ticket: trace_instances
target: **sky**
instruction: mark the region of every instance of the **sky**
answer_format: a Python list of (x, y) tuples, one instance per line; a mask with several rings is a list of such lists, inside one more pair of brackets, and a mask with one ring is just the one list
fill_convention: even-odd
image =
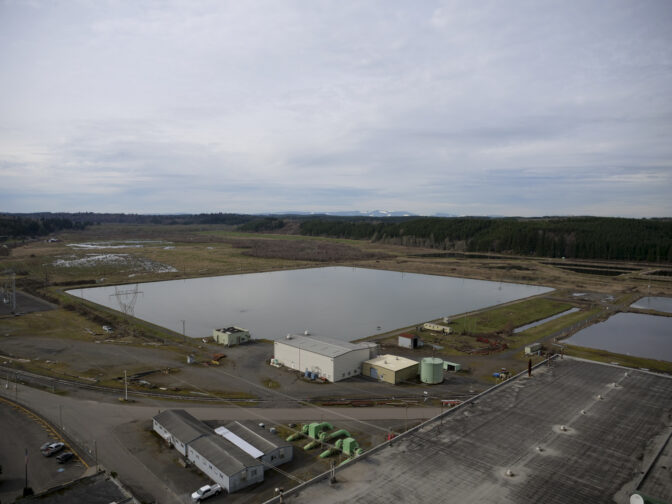
[(293, 0), (276, 1), (0, 0), (0, 212), (75, 211), (149, 213), (339, 211), (384, 209), (426, 215), (584, 215), (646, 217), (672, 216), (672, 2), (666, 0), (351, 1)]

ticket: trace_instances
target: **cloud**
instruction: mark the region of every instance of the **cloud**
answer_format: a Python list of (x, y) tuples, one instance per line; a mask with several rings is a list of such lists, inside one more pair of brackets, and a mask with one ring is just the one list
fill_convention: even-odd
[(3, 93), (0, 97), (0, 211), (32, 211), (40, 200), (55, 210), (86, 209), (146, 212), (229, 211), (340, 210), (383, 207), (425, 213), (519, 214), (590, 213), (642, 216), (671, 215), (672, 205), (665, 196), (671, 171), (672, 87), (672, 11), (664, 0), (642, 4), (585, 2), (571, 6), (555, 1), (531, 2), (509, 2), (282, 2), (74, 2), (70, 4), (3, 2), (0, 9), (0, 67), (3, 72)]

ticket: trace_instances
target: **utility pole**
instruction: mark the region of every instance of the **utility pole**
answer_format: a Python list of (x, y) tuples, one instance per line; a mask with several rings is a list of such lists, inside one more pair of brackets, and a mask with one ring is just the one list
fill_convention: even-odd
[(94, 438), (94, 453), (96, 469), (96, 473), (97, 473), (99, 469), (98, 470), (97, 452), (97, 442)]
[(124, 380), (125, 392), (124, 399), (127, 403), (128, 399), (128, 395), (127, 382), (127, 372), (128, 371), (124, 370)]
[(183, 341), (186, 342), (186, 337), (185, 324), (185, 320), (183, 319), (180, 321), (182, 322), (183, 330)]
[(62, 405), (59, 405), (59, 423), (61, 430), (64, 430), (63, 426), (62, 415)]

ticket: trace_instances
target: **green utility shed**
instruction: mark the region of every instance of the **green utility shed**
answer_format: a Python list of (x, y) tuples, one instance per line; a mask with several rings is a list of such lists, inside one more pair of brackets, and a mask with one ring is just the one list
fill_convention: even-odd
[(215, 342), (227, 346), (233, 346), (248, 342), (251, 338), (249, 331), (245, 329), (233, 326), (227, 328), (217, 329), (213, 330), (213, 338)]

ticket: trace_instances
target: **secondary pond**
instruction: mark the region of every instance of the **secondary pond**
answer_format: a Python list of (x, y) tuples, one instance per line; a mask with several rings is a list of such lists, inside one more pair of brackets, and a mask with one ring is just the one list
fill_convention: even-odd
[(644, 297), (631, 305), (631, 307), (636, 308), (647, 310), (653, 310), (668, 313), (672, 313), (672, 298), (664, 297)]
[[(307, 329), (312, 334), (347, 340), (352, 340), (442, 317), (479, 309), (551, 291), (548, 287), (346, 267), (319, 268), (178, 280), (139, 284), (134, 313), (137, 317), (177, 332), (182, 333), (182, 320), (186, 320), (186, 335), (193, 337), (210, 337), (213, 329), (236, 325), (248, 329), (254, 338), (279, 339), (290, 333), (302, 333)], [(119, 287), (115, 297), (115, 286), (70, 290), (70, 294), (118, 310), (121, 303), (130, 303), (132, 295), (123, 293), (134, 289), (133, 285)]]
[(657, 316), (632, 313), (618, 313), (605, 321), (588, 327), (578, 332), (564, 342), (569, 344), (605, 350), (616, 353), (659, 360), (672, 361), (672, 317)]
[(546, 318), (514, 329), (513, 333), (519, 333), (532, 328), (543, 324), (547, 322), (563, 316), (572, 313), (579, 311), (579, 308), (575, 307), (565, 311)]

